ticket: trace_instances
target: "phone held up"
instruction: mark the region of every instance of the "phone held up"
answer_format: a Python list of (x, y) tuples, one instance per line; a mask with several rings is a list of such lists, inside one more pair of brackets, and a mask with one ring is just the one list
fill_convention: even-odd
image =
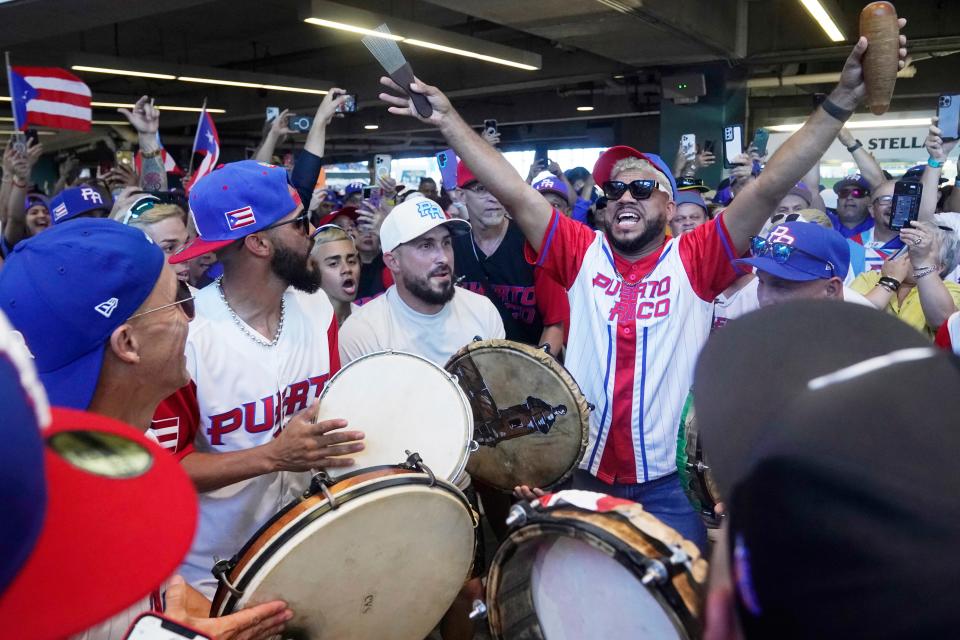
[(489, 135), (496, 135), (498, 131), (497, 124), (497, 120), (493, 119), (488, 119), (484, 121), (484, 128), (485, 132)]
[(941, 131), (941, 138), (945, 141), (952, 141), (960, 138), (960, 95), (940, 95), (938, 101), (938, 127)]
[(357, 94), (345, 94), (346, 98), (343, 103), (337, 106), (335, 112), (337, 114), (341, 117), (347, 113), (355, 113), (357, 110)]
[(123, 640), (212, 640), (209, 636), (186, 627), (155, 613), (148, 612), (140, 615), (132, 624)]
[(693, 160), (696, 155), (696, 135), (691, 133), (681, 135), (681, 143), (680, 145), (681, 153), (688, 161)]
[(731, 125), (724, 127), (724, 167), (730, 168), (739, 164), (734, 162), (737, 156), (743, 154), (743, 127), (740, 125)]
[(888, 226), (892, 230), (899, 231), (918, 219), (919, 210), (922, 193), (922, 183), (915, 182), (898, 181), (895, 186), (891, 209), (890, 221)]
[(755, 133), (751, 146), (756, 153), (761, 157), (767, 156), (767, 147), (769, 139), (769, 132), (763, 128), (758, 128)]

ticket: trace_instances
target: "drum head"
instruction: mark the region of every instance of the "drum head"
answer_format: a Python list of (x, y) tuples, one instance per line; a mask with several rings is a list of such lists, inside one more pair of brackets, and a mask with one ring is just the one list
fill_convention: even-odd
[(677, 456), (677, 468), (682, 487), (692, 505), (699, 513), (709, 527), (714, 528), (719, 527), (721, 519), (715, 508), (720, 501), (719, 492), (702, 448), (702, 442), (699, 433), (694, 406), (693, 395), (689, 394), (684, 406), (678, 431)]
[(319, 500), (319, 509), (309, 510), (279, 531), (268, 532), (252, 559), (234, 579), (245, 594), (224, 613), (280, 598), (296, 613), (284, 633), (284, 638), (338, 640), (419, 640), (427, 636), (452, 603), (471, 570), (474, 547), (473, 516), (456, 489), (447, 484), (430, 487), (424, 475), (416, 474), (416, 481), (398, 476), (358, 484), (336, 498), (350, 498), (331, 511), (325, 500)]
[(348, 420), (349, 428), (365, 432), (364, 450), (350, 456), (355, 459), (355, 466), (327, 469), (328, 474), (335, 478), (363, 468), (401, 463), (407, 459), (406, 450), (419, 453), (423, 461), (439, 478), (454, 481), (464, 470), (472, 439), (472, 412), (465, 397), (450, 375), (438, 366), (416, 355), (389, 351), (371, 354), (353, 361), (336, 374), (321, 393), (318, 420), (340, 418)]
[(453, 356), (446, 366), (457, 378), (473, 409), (474, 438), (481, 447), (470, 456), (467, 468), (472, 477), (504, 491), (510, 491), (518, 485), (548, 488), (566, 480), (577, 466), (586, 448), (589, 420), (588, 405), (575, 381), (557, 361), (542, 350), (506, 340), (488, 340), (471, 343)]
[(661, 640), (682, 638), (676, 617), (653, 592), (642, 585), (635, 574), (609, 555), (580, 540), (566, 537), (548, 538), (537, 547), (531, 574), (531, 588), (535, 610), (545, 637), (550, 640), (580, 640), (584, 638), (654, 638)]

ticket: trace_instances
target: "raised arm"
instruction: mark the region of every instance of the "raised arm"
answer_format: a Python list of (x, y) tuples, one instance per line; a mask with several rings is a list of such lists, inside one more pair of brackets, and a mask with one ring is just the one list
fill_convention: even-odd
[(932, 221), (936, 210), (939, 192), (939, 181), (942, 174), (942, 167), (951, 152), (956, 146), (958, 141), (954, 140), (944, 142), (941, 136), (942, 132), (938, 127), (938, 117), (933, 117), (928, 136), (925, 141), (925, 147), (929, 155), (929, 161), (924, 170), (921, 182), (922, 188), (921, 202), (919, 212), (919, 220)]
[(886, 179), (883, 174), (883, 171), (876, 159), (853, 135), (848, 129), (843, 128), (838, 135), (839, 142), (844, 145), (851, 154), (858, 167), (861, 176), (865, 179), (872, 189), (876, 188)]
[(30, 176), (33, 168), (43, 152), (43, 145), (29, 140), (26, 153), (17, 157), (13, 164), (13, 178), (7, 198), (7, 217), (4, 222), (3, 233), (8, 246), (12, 247), (28, 236), (25, 203)]
[(271, 123), (264, 136), (256, 152), (253, 157), (254, 160), (267, 163), (271, 163), (277, 145), (285, 140), (287, 136), (295, 132), (288, 127), (289, 113), (289, 109), (284, 109)]
[(318, 108), (312, 125), (308, 133), (303, 151), (297, 156), (291, 176), (291, 180), (300, 195), (304, 208), (310, 210), (314, 189), (322, 167), (322, 158), (325, 152), (325, 138), (326, 130), (336, 113), (338, 107), (346, 101), (348, 95), (340, 88), (331, 88), (325, 96)]
[[(416, 111), (411, 100), (386, 93), (380, 93), (380, 99), (389, 104), (390, 113), (415, 117), (424, 122), (437, 126), (448, 143), (481, 183), (488, 189), (511, 214), (533, 249), (538, 252), (552, 214), (552, 209), (545, 199), (526, 182), (500, 153), (475, 133), (456, 111), (443, 93), (437, 88), (415, 80), (410, 89), (426, 96), (434, 111), (429, 118), (422, 118)], [(382, 76), (381, 83), (397, 92), (402, 90), (390, 79)]]
[[(747, 249), (750, 236), (758, 232), (777, 204), (813, 164), (819, 160), (840, 131), (844, 122), (864, 99), (866, 91), (863, 78), (862, 59), (868, 44), (866, 38), (861, 37), (845, 63), (839, 83), (824, 103), (808, 119), (801, 129), (789, 138), (776, 152), (757, 179), (736, 197), (724, 215), (726, 226), (739, 253)], [(903, 67), (906, 54), (906, 48), (900, 48), (900, 63)], [(906, 38), (900, 35), (900, 47), (905, 47)], [(907, 22), (900, 18), (900, 28)], [(827, 113), (826, 108), (836, 115)]]
[(140, 185), (143, 190), (154, 191), (167, 191), (167, 178), (158, 131), (159, 127), (159, 111), (153, 104), (153, 99), (143, 95), (135, 104), (132, 111), (121, 107), (118, 112), (125, 116), (138, 133), (138, 141), (141, 158), (141, 166)]

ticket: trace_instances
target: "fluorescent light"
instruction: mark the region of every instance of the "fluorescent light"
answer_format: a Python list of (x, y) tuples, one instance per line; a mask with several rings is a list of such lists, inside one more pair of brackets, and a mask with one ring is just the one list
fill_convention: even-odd
[(365, 35), (399, 41), (405, 40), (402, 36), (395, 35), (343, 23), (317, 18), (305, 18), (305, 22), (316, 25), (350, 32)]
[(131, 126), (129, 122), (125, 120), (92, 120), (91, 123), (95, 125), (122, 125)]
[(311, 89), (305, 88), (292, 87), (277, 85), (262, 85), (262, 88), (270, 90), (293, 92), (321, 95), (325, 95), (329, 92), (326, 90)]
[(587, 105), (584, 105), (576, 107), (576, 110), (582, 112), (586, 112), (593, 111), (595, 107)]
[(364, 129), (369, 130), (375, 130), (379, 129), (379, 125), (373, 124), (366, 124), (368, 125), (364, 125)]
[(395, 34), (390, 34), (343, 23), (317, 18), (306, 18), (305, 22), (312, 24), (380, 38), (390, 39), (412, 45), (489, 62), (526, 70), (535, 71), (539, 69), (534, 66), (480, 53), (402, 36)]
[[(154, 105), (159, 110), (189, 112), (202, 112), (202, 107), (188, 107), (165, 105)], [(112, 108), (126, 108), (130, 109), (136, 106), (132, 103), (98, 102), (91, 102), (91, 106), (95, 107)], [(213, 113), (222, 114), (227, 112), (222, 109), (208, 108), (205, 110), (209, 113)], [(8, 100), (10, 98), (0, 98)]]
[[(847, 122), (845, 126), (849, 129), (855, 129), (909, 127), (923, 126), (927, 128), (930, 124), (930, 118), (902, 118), (900, 119), (874, 120), (863, 120)], [(802, 123), (778, 125), (766, 127), (769, 131), (776, 132), (785, 132), (789, 133), (797, 131), (802, 127)]]
[(821, 27), (832, 42), (842, 42), (846, 39), (835, 22), (819, 0), (800, 0), (800, 2)]
[(145, 72), (129, 70), (107, 68), (78, 65), (74, 65), (70, 68), (74, 70), (98, 73), (149, 78), (168, 80), (175, 80), (176, 76), (168, 74)]
[(208, 78), (181, 76), (175, 78), (181, 81), (195, 83), (219, 85), (236, 87), (262, 89), (269, 89), (283, 91), (324, 95), (329, 92), (322, 90), (276, 85), (271, 85), (256, 83)]
[(504, 59), (446, 46), (415, 39), (404, 39), (403, 42), (412, 45), (435, 50), (494, 63), (521, 69), (535, 71), (537, 67)]

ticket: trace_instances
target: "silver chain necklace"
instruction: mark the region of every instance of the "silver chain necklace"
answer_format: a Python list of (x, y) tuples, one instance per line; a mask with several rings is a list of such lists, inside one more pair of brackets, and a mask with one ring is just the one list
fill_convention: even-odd
[(234, 322), (241, 332), (260, 345), (268, 348), (276, 346), (281, 336), (284, 324), (285, 312), (285, 298), (281, 297), (281, 303), (280, 316), (275, 336), (272, 341), (268, 341), (259, 334), (253, 332), (248, 329), (246, 323), (242, 321), (230, 305), (225, 296), (222, 284), (222, 274), (216, 281), (217, 288), (222, 301), (230, 313)]

